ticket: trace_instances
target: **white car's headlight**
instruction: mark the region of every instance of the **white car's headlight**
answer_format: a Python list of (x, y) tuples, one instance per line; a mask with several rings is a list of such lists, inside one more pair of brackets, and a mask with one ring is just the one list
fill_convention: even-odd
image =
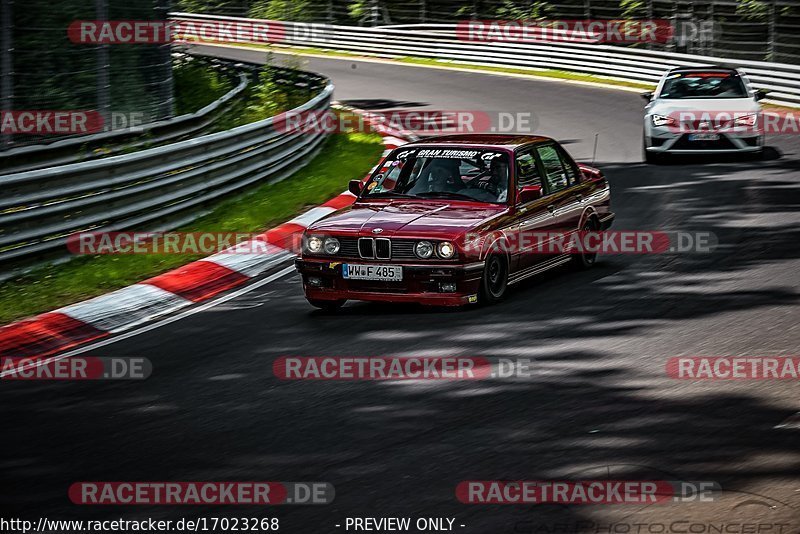
[(757, 114), (750, 114), (736, 117), (734, 121), (734, 126), (743, 126), (752, 127), (756, 125), (757, 119)]
[(309, 253), (316, 254), (321, 251), (323, 246), (323, 242), (321, 238), (317, 236), (309, 236), (306, 241), (306, 249)]
[(339, 252), (340, 248), (340, 242), (337, 238), (329, 237), (324, 240), (324, 252), (330, 255), (333, 255)]
[(444, 259), (449, 259), (453, 257), (455, 253), (455, 249), (454, 245), (450, 242), (445, 241), (438, 244), (437, 248), (437, 252), (440, 257)]
[(655, 126), (673, 126), (677, 124), (676, 118), (662, 115), (654, 114), (651, 117), (652, 124)]
[(434, 251), (434, 246), (428, 241), (420, 241), (416, 243), (416, 244), (414, 249), (415, 253), (419, 258), (424, 259), (430, 258)]

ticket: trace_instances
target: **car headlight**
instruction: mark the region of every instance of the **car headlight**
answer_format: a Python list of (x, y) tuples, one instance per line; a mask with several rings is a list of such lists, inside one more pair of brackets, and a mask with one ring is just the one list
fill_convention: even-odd
[(306, 250), (312, 254), (316, 254), (321, 251), (323, 246), (323, 242), (321, 238), (317, 236), (312, 236), (306, 239)]
[(752, 127), (756, 125), (757, 119), (757, 114), (752, 114), (736, 117), (734, 121), (735, 126), (743, 126)]
[(677, 120), (675, 118), (662, 115), (654, 114), (651, 116), (652, 124), (655, 126), (673, 126), (677, 124)]
[(324, 252), (330, 255), (333, 255), (339, 252), (340, 248), (340, 243), (338, 239), (333, 237), (329, 237), (324, 240)]
[(419, 258), (424, 259), (430, 258), (434, 252), (434, 248), (432, 244), (428, 241), (420, 241), (416, 243), (416, 244), (414, 249), (415, 253)]
[(445, 241), (438, 244), (437, 248), (437, 252), (440, 257), (444, 259), (448, 259), (453, 257), (455, 253), (455, 249), (454, 245), (450, 242)]

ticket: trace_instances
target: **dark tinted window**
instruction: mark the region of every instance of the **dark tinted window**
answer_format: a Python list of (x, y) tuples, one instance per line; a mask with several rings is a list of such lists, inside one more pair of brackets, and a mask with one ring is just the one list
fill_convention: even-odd
[(716, 72), (689, 72), (685, 73), (675, 73), (666, 79), (659, 98), (666, 99), (724, 98), (746, 98), (747, 94), (744, 84), (738, 75), (734, 73)]

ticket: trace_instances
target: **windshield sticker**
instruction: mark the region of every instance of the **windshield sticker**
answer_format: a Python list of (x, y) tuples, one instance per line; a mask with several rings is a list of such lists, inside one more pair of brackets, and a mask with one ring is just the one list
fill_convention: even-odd
[(464, 150), (442, 149), (426, 149), (418, 151), (417, 157), (433, 157), (440, 158), (463, 159), (469, 159), (477, 157), (480, 151), (475, 150)]

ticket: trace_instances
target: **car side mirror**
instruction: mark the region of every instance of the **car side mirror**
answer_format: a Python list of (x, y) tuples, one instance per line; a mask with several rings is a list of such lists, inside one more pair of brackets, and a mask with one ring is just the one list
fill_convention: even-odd
[(649, 91), (650, 92), (646, 92), (640, 93), (640, 95), (644, 100), (648, 101), (648, 102), (652, 100), (654, 93)]
[(355, 179), (349, 181), (348, 188), (349, 192), (355, 195), (355, 196), (359, 196), (362, 190), (362, 184), (361, 180)]
[(532, 201), (540, 199), (542, 196), (542, 186), (538, 185), (529, 185), (527, 186), (523, 186), (519, 192), (518, 199), (520, 204), (524, 204)]
[(755, 95), (755, 100), (758, 101), (762, 100), (766, 97), (768, 93), (766, 90), (762, 89), (757, 89), (755, 92), (754, 97)]

